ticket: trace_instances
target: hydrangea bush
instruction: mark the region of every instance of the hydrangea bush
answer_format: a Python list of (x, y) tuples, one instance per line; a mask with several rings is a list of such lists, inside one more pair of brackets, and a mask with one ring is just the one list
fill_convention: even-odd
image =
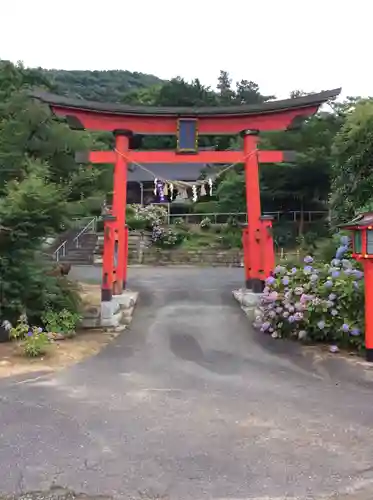
[(364, 314), (364, 297), (363, 274), (355, 260), (348, 258), (348, 243), (346, 237), (343, 237), (334, 259), (329, 263), (316, 263), (311, 256), (305, 257), (303, 265), (296, 267), (279, 265), (275, 269), (273, 275), (267, 278), (260, 308), (261, 314), (256, 319), (256, 326), (264, 332), (271, 334), (275, 338), (287, 337), (305, 340), (327, 342), (345, 347), (350, 346), (359, 349), (363, 348)]
[(183, 232), (176, 231), (171, 228), (164, 228), (160, 226), (154, 226), (152, 232), (151, 241), (153, 245), (163, 248), (168, 248), (173, 247), (181, 243), (185, 237)]
[(207, 230), (211, 228), (211, 219), (209, 217), (204, 217), (200, 223), (200, 228), (204, 230)]
[(131, 212), (133, 209), (133, 214), (132, 218), (133, 220), (143, 224), (145, 229), (152, 230), (156, 226), (160, 226), (166, 222), (168, 213), (166, 208), (162, 206), (158, 205), (148, 205), (144, 207), (140, 205), (133, 204), (129, 207), (131, 207)]

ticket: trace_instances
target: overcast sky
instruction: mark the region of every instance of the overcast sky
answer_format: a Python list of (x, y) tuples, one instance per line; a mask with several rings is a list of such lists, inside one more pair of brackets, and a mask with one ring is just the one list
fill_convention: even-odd
[(123, 69), (153, 74), (166, 79), (179, 75), (189, 80), (197, 77), (205, 84), (215, 87), (220, 68), (229, 71), (233, 80), (246, 79), (257, 82), (262, 92), (287, 97), (291, 90), (319, 91), (343, 86), (343, 95), (373, 95), (373, 0), (212, 0), (66, 0), (57, 2), (50, 0), (2, 0), (0, 10), (0, 59), (21, 60), (27, 66), (64, 69)]

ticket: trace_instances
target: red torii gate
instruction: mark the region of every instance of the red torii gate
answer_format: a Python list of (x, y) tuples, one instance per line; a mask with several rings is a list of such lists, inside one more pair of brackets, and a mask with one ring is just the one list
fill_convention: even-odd
[[(320, 105), (337, 96), (341, 89), (337, 89), (286, 100), (272, 101), (257, 105), (245, 105), (225, 107), (179, 108), (135, 107), (117, 104), (108, 104), (72, 99), (40, 92), (32, 95), (49, 105), (55, 114), (66, 118), (71, 128), (113, 132), (115, 139), (115, 151), (92, 151), (79, 156), (78, 161), (82, 162), (115, 164), (114, 174), (112, 215), (105, 220), (102, 295), (102, 301), (110, 301), (113, 295), (121, 294), (126, 285), (127, 273), (128, 242), (126, 224), (127, 169), (129, 163), (213, 163), (217, 164), (244, 163), (245, 171), (248, 224), (243, 233), (245, 280), (246, 286), (256, 292), (262, 292), (264, 278), (269, 275), (274, 266), (274, 251), (271, 233), (272, 220), (261, 216), (258, 163), (277, 163), (291, 160), (290, 152), (257, 150), (259, 131), (285, 130), (296, 127), (303, 120), (316, 112)], [(226, 135), (242, 134), (244, 146), (241, 151), (198, 151), (198, 135)], [(131, 149), (131, 141), (135, 134), (148, 135), (177, 135), (177, 151), (144, 151)]]

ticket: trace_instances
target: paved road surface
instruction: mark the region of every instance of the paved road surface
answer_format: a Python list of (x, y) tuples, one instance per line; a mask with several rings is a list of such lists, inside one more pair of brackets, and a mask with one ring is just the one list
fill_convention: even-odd
[[(42, 490), (49, 493), (29, 495), (22, 498), (73, 499), (75, 494), (49, 488), (58, 487), (93, 496), (102, 495), (124, 498), (217, 499), (332, 499), (367, 500), (373, 498), (373, 385), (338, 369), (339, 363), (315, 367), (311, 359), (301, 355), (296, 345), (277, 342), (250, 331), (245, 317), (231, 297), (231, 290), (241, 284), (241, 269), (131, 269), (130, 286), (141, 291), (141, 297), (131, 330), (124, 333), (96, 357), (56, 375), (40, 375), (38, 379), (5, 381), (0, 383), (0, 492), (5, 495)], [(98, 268), (75, 269), (75, 275), (94, 280), (99, 279)], [(346, 494), (332, 496), (337, 491)]]

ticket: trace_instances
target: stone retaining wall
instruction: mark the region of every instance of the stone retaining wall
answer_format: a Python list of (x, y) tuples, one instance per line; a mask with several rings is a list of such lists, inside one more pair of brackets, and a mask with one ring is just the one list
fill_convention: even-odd
[[(163, 249), (147, 246), (147, 240), (139, 235), (133, 233), (130, 240), (128, 256), (129, 264), (136, 265), (150, 265), (154, 266), (179, 265), (194, 265), (224, 267), (243, 267), (243, 252), (239, 249), (229, 249), (225, 250), (213, 249), (196, 250), (174, 249)], [(101, 235), (98, 240), (95, 258), (95, 264), (102, 264), (103, 238)]]
[(162, 266), (167, 265), (178, 265), (183, 264), (196, 265), (217, 266), (228, 267), (232, 266), (237, 267), (241, 267), (243, 259), (243, 253), (237, 249), (229, 250), (186, 250), (176, 249), (170, 250), (155, 248), (144, 249), (142, 256), (142, 264), (147, 265), (158, 265)]

